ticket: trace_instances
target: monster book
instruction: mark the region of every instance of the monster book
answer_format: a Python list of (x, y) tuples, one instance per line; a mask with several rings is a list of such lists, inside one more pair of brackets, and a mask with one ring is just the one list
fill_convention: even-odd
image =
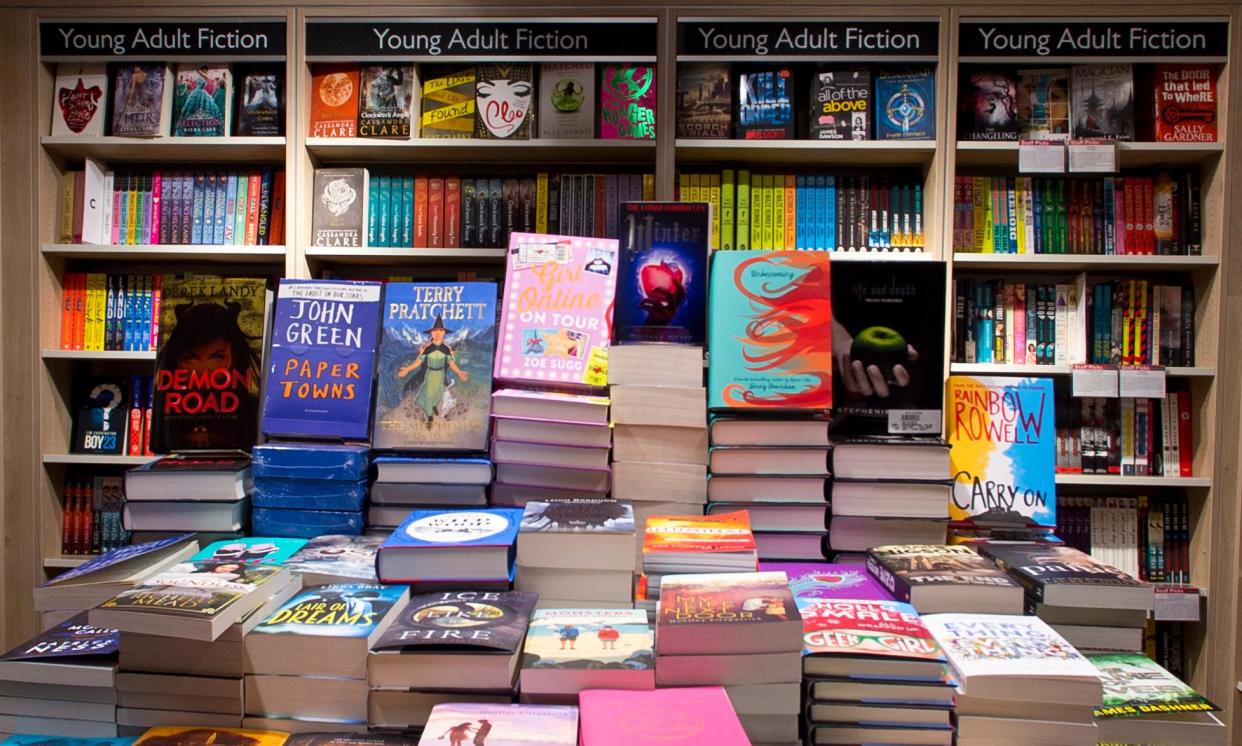
[(614, 342), (618, 344), (655, 342), (696, 345), (704, 344), (706, 330), (708, 238), (711, 213), (709, 204), (701, 202), (623, 202), (620, 206), (620, 253), (617, 294), (613, 322)]
[(381, 284), (374, 282), (281, 280), (275, 307), (275, 324), (270, 348), (263, 415), (263, 432), (268, 435), (315, 438), (364, 439), (369, 435), (371, 391), (379, 325)]
[(523, 651), (520, 687), (524, 694), (564, 695), (568, 684), (576, 684), (581, 688), (654, 689), (654, 634), (644, 609), (543, 608), (533, 612)]
[(601, 139), (626, 139), (655, 140), (656, 72), (655, 66), (606, 64), (601, 66), (599, 121), (599, 130)]
[(266, 280), (262, 278), (199, 275), (178, 277), (165, 276), (162, 290), (151, 431), (151, 451), (162, 454), (183, 451), (249, 450), (257, 440), (260, 389), (267, 300)]
[(238, 96), (236, 134), (240, 136), (280, 136), (284, 134), (284, 126), (286, 93), (283, 68), (275, 65), (265, 65), (236, 69)]
[(411, 137), (412, 125), (412, 110), (416, 101), (415, 96), (417, 85), (414, 64), (401, 65), (364, 65), (360, 72), (360, 92), (357, 129), (359, 137), (407, 139)]
[(369, 172), (364, 168), (341, 168), (337, 169), (319, 169), (315, 170), (312, 212), (312, 245), (326, 247), (361, 247), (365, 245), (365, 229), (368, 217), (367, 198), (369, 188)]
[(1099, 138), (1129, 141), (1134, 139), (1135, 121), (1133, 68), (1127, 63), (1076, 65), (1072, 67), (1070, 77), (1071, 113), (1073, 120), (1073, 136), (1077, 138)]
[(589, 139), (595, 136), (595, 113), (596, 95), (595, 65), (591, 63), (549, 63), (541, 64), (538, 90), (539, 102), (537, 109), (537, 128), (539, 138)]
[(310, 137), (356, 137), (359, 100), (360, 69), (357, 64), (338, 65), (315, 65), (312, 71), (310, 119)]
[(1013, 141), (1018, 139), (1019, 130), (1017, 101), (1018, 97), (1016, 77), (1012, 71), (992, 69), (974, 69), (963, 74), (958, 123), (960, 140), (985, 141)]
[(871, 124), (873, 113), (871, 94), (871, 75), (867, 69), (849, 67), (833, 67), (819, 70), (813, 78), (811, 91), (809, 139), (818, 140), (866, 140), (871, 138)]
[(178, 64), (176, 70), (176, 76), (173, 100), (173, 135), (192, 137), (224, 137), (230, 133), (233, 100), (232, 75), (227, 65), (203, 64)]
[(441, 69), (431, 68), (426, 71), (422, 86), (420, 135), (424, 138), (472, 138), (475, 130), (476, 89), (477, 71), (474, 67)]
[(686, 63), (677, 65), (678, 78), (677, 89), (676, 131), (678, 138), (727, 139), (731, 136), (732, 115), (729, 65), (725, 63)]
[(169, 134), (173, 100), (173, 84), (168, 66), (161, 63), (122, 63), (113, 68), (111, 75), (112, 107), (110, 135), (125, 137), (155, 137)]
[(520, 140), (531, 139), (533, 128), (531, 121), (535, 113), (533, 105), (534, 93), (534, 72), (532, 63), (482, 64), (477, 69), (475, 100), (475, 138)]
[(85, 382), (78, 396), (74, 425), (74, 438), (70, 448), (73, 453), (118, 455), (125, 452), (130, 404), (128, 397), (129, 381), (124, 377), (92, 377)]
[(759, 67), (738, 69), (736, 77), (737, 93), (736, 133), (739, 139), (791, 139), (795, 138), (793, 73), (790, 67)]
[(915, 69), (882, 71), (875, 76), (876, 140), (935, 140), (935, 124), (936, 118), (934, 73), (929, 67)]
[(379, 347), (378, 379), (372, 447), (384, 450), (432, 450), (481, 451), (487, 448), (493, 356), (496, 343), (496, 284), (491, 282), (388, 283), (381, 312), (382, 335)]
[(108, 79), (106, 68), (103, 64), (81, 64), (61, 63), (57, 68), (52, 109), (52, 120), (51, 135), (56, 136), (103, 136), (104, 125)]

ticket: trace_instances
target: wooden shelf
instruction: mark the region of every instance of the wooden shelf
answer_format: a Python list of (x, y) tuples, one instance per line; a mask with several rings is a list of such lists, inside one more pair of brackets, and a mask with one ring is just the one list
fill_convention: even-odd
[(640, 170), (649, 170), (654, 166), (655, 140), (548, 139), (516, 140), (455, 139), (418, 139), (401, 140), (358, 138), (307, 138), (306, 149), (323, 165), (348, 164), (440, 163), (460, 165), (464, 164), (545, 163), (571, 170), (580, 165), (597, 164), (626, 164)]
[(42, 146), (49, 152), (71, 160), (80, 160), (87, 157), (114, 162), (155, 162), (172, 161), (178, 163), (243, 161), (247, 163), (260, 162), (284, 162), (286, 153), (286, 137), (176, 137), (136, 138), (105, 136), (97, 137), (42, 136)]
[(831, 262), (902, 262), (941, 261), (932, 253), (925, 251), (890, 251), (879, 250), (875, 251), (828, 251)]
[(65, 569), (74, 568), (79, 566), (90, 560), (95, 559), (97, 555), (89, 556), (73, 556), (45, 557), (43, 560), (43, 567), (48, 568)]
[(1144, 488), (1157, 487), (1180, 488), (1210, 488), (1212, 483), (1211, 478), (1199, 477), (1130, 476), (1091, 474), (1067, 474), (1057, 473), (1055, 477), (1056, 484), (1068, 486), (1094, 486), (1124, 488)]
[(44, 453), (41, 458), (44, 464), (97, 465), (140, 466), (153, 460), (157, 457), (149, 456), (107, 455), (81, 454)]
[[(1224, 143), (1119, 142), (1118, 147), (1118, 161), (1120, 167), (1141, 167), (1161, 165), (1184, 166), (1199, 164), (1218, 157), (1224, 152)], [(1019, 153), (1019, 143), (1015, 141), (992, 142), (959, 141), (956, 145), (956, 161), (958, 166), (990, 166), (1014, 168), (1018, 165)]]
[[(950, 363), (950, 372), (957, 374), (990, 375), (1015, 375), (1058, 376), (1072, 374), (1072, 365), (1035, 365), (960, 363)], [(1214, 367), (1198, 366), (1194, 367), (1166, 367), (1166, 376), (1178, 378), (1210, 378), (1215, 376), (1216, 372)]]
[(969, 253), (959, 252), (953, 255), (954, 265), (969, 269), (1009, 270), (1080, 271), (1107, 270), (1189, 271), (1204, 269), (1216, 269), (1220, 263), (1218, 256), (1118, 255)]
[(308, 259), (333, 264), (390, 265), (424, 264), (447, 265), (458, 263), (466, 264), (503, 263), (506, 255), (506, 249), (492, 248), (477, 249), (473, 248), (412, 248), (404, 247), (366, 248), (308, 247), (305, 252)]
[(719, 162), (750, 164), (835, 164), (897, 166), (921, 166), (930, 162), (935, 153), (935, 141), (880, 141), (743, 140), (677, 139), (675, 147), (677, 161), (686, 163)]
[(156, 356), (155, 351), (109, 351), (44, 349), (41, 353), (42, 359), (47, 360), (103, 361), (154, 361)]
[(140, 262), (145, 261), (191, 261), (209, 263), (260, 263), (283, 264), (286, 254), (286, 246), (194, 245), (127, 245), (121, 246), (81, 244), (45, 244), (40, 248), (43, 255), (77, 259), (116, 260)]

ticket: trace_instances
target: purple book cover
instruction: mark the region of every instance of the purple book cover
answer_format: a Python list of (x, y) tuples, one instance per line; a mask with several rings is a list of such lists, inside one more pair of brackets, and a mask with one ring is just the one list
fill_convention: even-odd
[(291, 280), (281, 280), (276, 306), (263, 415), (263, 432), (269, 435), (363, 439), (369, 437), (371, 392), (378, 336), (381, 284), (376, 282)]
[(864, 565), (800, 562), (761, 562), (758, 569), (762, 572), (773, 571), (785, 572), (789, 580), (789, 585), (800, 608), (818, 599), (878, 600), (883, 601), (893, 601), (893, 596), (869, 574)]
[(624, 139), (655, 140), (656, 75), (654, 66), (645, 65), (604, 64), (601, 71), (600, 100), (600, 139)]
[(35, 636), (1, 656), (0, 660), (11, 661), (90, 656), (99, 656), (103, 658), (116, 654), (119, 648), (120, 634), (118, 630), (92, 626), (87, 621), (87, 612), (82, 612), (62, 623)]

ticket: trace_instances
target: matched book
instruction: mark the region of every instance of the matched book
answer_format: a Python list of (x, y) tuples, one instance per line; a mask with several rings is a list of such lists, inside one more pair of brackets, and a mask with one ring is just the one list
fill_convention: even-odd
[(958, 120), (959, 140), (990, 141), (1017, 141), (1019, 132), (1017, 79), (1013, 71), (996, 69), (977, 69), (963, 72), (959, 102), (960, 110)]
[(632, 691), (601, 689), (584, 691), (579, 696), (581, 724), (580, 746), (699, 746), (706, 743), (715, 746), (747, 746), (751, 744), (724, 687), (677, 687), (643, 691)]
[(1137, 653), (1096, 653), (1085, 656), (1096, 669), (1103, 684), (1103, 703), (1094, 712), (1101, 743), (1135, 743), (1146, 742), (1171, 743), (1225, 744), (1225, 727), (1213, 713), (1221, 709), (1148, 657)]
[(74, 453), (119, 455), (125, 453), (130, 424), (131, 403), (128, 395), (131, 388), (126, 378), (94, 378), (87, 379), (79, 396), (74, 422), (74, 435), (70, 451)]
[(421, 119), (420, 135), (424, 138), (472, 138), (475, 130), (477, 68), (472, 67), (441, 70), (432, 69), (426, 72), (422, 84)]
[(613, 335), (615, 343), (667, 343), (703, 345), (706, 332), (710, 206), (700, 202), (625, 202), (620, 205), (620, 257), (613, 320)]
[(595, 106), (596, 96), (595, 65), (591, 63), (549, 63), (540, 64), (539, 95), (539, 104), (536, 111), (539, 138), (588, 139), (595, 136)]
[(1213, 66), (1197, 64), (1159, 64), (1154, 66), (1155, 86), (1155, 140), (1161, 142), (1216, 142), (1218, 138), (1218, 107), (1216, 72)]
[(659, 607), (657, 611), (656, 630), (661, 655), (700, 655), (746, 653), (778, 653), (799, 649), (802, 631), (801, 616), (783, 572), (733, 572), (710, 574), (665, 575), (661, 582)]
[(1070, 130), (1069, 68), (1037, 68), (1018, 70), (1018, 113), (1021, 137), (1025, 139), (1044, 140), (1063, 140), (1069, 138)]
[(978, 553), (993, 560), (1026, 590), (1037, 602), (1058, 607), (1129, 608), (1152, 611), (1154, 602), (1154, 592), (1151, 586), (1137, 580), (1120, 570), (1076, 549), (1062, 545), (1008, 543), (982, 544)]
[(123, 546), (100, 555), (62, 573), (44, 583), (34, 590), (34, 608), (38, 611), (91, 608), (109, 599), (148, 576), (187, 559), (197, 551), (199, 547), (192, 534), (180, 534), (152, 541)]
[(534, 705), (497, 705), (462, 703), (443, 703), (435, 705), (418, 741), (419, 746), (439, 746), (447, 735), (453, 745), (464, 744), (472, 736), (475, 743), (500, 745), (541, 744), (548, 746), (574, 746), (578, 745), (578, 709), (570, 706)]
[(655, 685), (655, 654), (654, 637), (645, 609), (536, 609), (531, 619), (524, 646), (520, 684), (522, 695), (533, 699), (574, 698), (582, 689), (652, 689)]
[(221, 540), (208, 545), (190, 558), (190, 562), (207, 561), (232, 562), (248, 564), (282, 565), (306, 544), (306, 540), (274, 537), (255, 536)]
[[(45, 662), (66, 665), (99, 665), (110, 666), (115, 663), (115, 655), (119, 649), (120, 634), (118, 630), (94, 626), (88, 623), (86, 612), (82, 612), (62, 623), (44, 631), (0, 656), (0, 679), (36, 681), (30, 678), (23, 678), (7, 663), (20, 661), (35, 664)], [(37, 675), (32, 667), (31, 673)]]
[(1134, 80), (1132, 64), (1127, 63), (1074, 65), (1071, 69), (1070, 87), (1073, 134), (1075, 138), (1101, 138), (1126, 141), (1133, 140), (1135, 131)]

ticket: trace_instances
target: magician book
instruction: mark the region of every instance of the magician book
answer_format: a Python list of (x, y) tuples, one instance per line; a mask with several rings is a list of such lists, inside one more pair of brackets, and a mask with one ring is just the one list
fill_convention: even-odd
[(708, 204), (699, 202), (623, 202), (620, 207), (620, 252), (617, 295), (614, 310), (614, 342), (619, 343), (667, 343), (703, 345), (706, 331), (707, 269), (710, 209)]

